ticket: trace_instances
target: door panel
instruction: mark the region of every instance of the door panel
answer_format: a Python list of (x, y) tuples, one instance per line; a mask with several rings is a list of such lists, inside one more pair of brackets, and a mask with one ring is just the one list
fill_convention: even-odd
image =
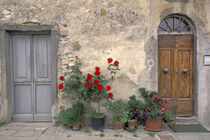
[(15, 85), (14, 88), (14, 102), (15, 114), (32, 114), (32, 100), (31, 85)]
[(51, 86), (49, 85), (37, 85), (36, 83), (35, 97), (36, 107), (35, 105), (34, 121), (50, 121), (52, 120), (51, 109), (51, 103), (52, 101), (50, 97), (51, 97)]
[(190, 77), (189, 71), (190, 69), (190, 51), (184, 50), (178, 50), (178, 67), (179, 65), (178, 72), (179, 72), (178, 77), (179, 77), (178, 80), (179, 80), (178, 83), (178, 97), (181, 98), (189, 98), (190, 96), (190, 83), (189, 85)]
[(162, 62), (160, 63), (159, 64), (159, 90), (160, 90), (163, 97), (166, 98), (172, 98), (172, 75), (171, 77), (173, 69), (172, 63), (173, 59), (172, 57), (173, 55), (173, 50), (171, 49), (163, 49), (161, 50), (160, 48), (159, 53), (159, 62)]
[(40, 35), (38, 36), (34, 36), (34, 58), (35, 64), (34, 62), (35, 70), (35, 81), (38, 82), (44, 81), (45, 82), (50, 82), (51, 77), (50, 76), (51, 71), (50, 66), (51, 66), (50, 63), (51, 63), (50, 60), (50, 37), (45, 35)]
[(30, 53), (31, 49), (30, 44), (30, 36), (21, 35), (17, 35), (12, 37), (12, 43), (14, 47), (12, 49), (12, 53), (13, 71), (13, 78), (14, 82), (30, 82), (31, 80), (31, 63), (30, 59), (31, 55)]
[(35, 95), (36, 105), (36, 114), (42, 114), (51, 113), (51, 98), (49, 98), (51, 95), (51, 86), (49, 85), (36, 85)]
[[(159, 48), (159, 84), (158, 88), (159, 92), (163, 94), (163, 97), (169, 100), (168, 109), (171, 110), (170, 106), (174, 106), (172, 105), (173, 101), (176, 106), (175, 111), (176, 109), (176, 115), (181, 116), (189, 116), (193, 115), (193, 36), (189, 35), (159, 35), (158, 38), (159, 44), (158, 42)], [(171, 69), (166, 73), (162, 72), (164, 67), (170, 67)]]
[(50, 35), (12, 35), (11, 39), (12, 61), (12, 89), (13, 111), (13, 121), (52, 121), (51, 114), (51, 106), (52, 102), (51, 97), (51, 76), (50, 78), (51, 73), (50, 68), (51, 70), (50, 51)]

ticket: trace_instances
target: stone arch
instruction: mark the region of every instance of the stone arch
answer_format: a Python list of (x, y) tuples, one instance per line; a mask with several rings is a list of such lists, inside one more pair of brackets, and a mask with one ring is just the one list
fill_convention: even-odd
[[(184, 17), (189, 20), (192, 25), (193, 25), (194, 31), (194, 36), (197, 36), (198, 28), (205, 28), (206, 24), (205, 25), (205, 21), (204, 21), (199, 17), (192, 11), (191, 10), (187, 12), (187, 11), (183, 9), (185, 8), (178, 7), (172, 7), (168, 8), (162, 11), (161, 12), (159, 16), (160, 22), (166, 17), (170, 15), (176, 14)], [(159, 26), (159, 22), (158, 24), (155, 26)], [(158, 29), (158, 28), (159, 27), (155, 28)]]

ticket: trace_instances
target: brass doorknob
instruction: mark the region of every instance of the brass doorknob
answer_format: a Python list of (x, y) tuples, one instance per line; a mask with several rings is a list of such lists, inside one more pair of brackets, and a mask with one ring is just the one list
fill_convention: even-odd
[(164, 68), (161, 70), (165, 73), (168, 73), (168, 68)]
[(188, 69), (184, 68), (182, 70), (183, 75), (184, 73), (185, 75), (188, 71)]

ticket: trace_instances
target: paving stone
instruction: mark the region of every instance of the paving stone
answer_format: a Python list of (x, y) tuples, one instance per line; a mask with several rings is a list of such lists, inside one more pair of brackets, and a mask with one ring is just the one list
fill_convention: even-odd
[(36, 135), (36, 132), (34, 131), (28, 131), (20, 130), (22, 131), (18, 131), (14, 136), (21, 137), (31, 137)]
[(210, 134), (208, 133), (177, 133), (175, 134), (174, 135), (177, 140), (210, 140)]
[(56, 130), (56, 127), (52, 127), (54, 128), (46, 128), (48, 129), (44, 132), (42, 133), (46, 135), (51, 135), (55, 134)]
[(159, 135), (157, 136), (161, 139), (159, 140), (175, 140), (175, 138), (173, 136), (169, 135)]
[(141, 136), (139, 140), (157, 140), (159, 139), (155, 137), (157, 136), (151, 137), (153, 136)]
[(15, 134), (17, 132), (13, 130), (1, 130), (0, 132), (0, 136), (11, 136)]
[(0, 137), (0, 140), (36, 140), (36, 138), (34, 137)]

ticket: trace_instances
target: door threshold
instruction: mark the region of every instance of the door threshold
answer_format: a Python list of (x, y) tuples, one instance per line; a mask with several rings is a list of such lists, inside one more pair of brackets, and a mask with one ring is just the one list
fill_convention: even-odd
[(176, 124), (199, 124), (199, 122), (197, 116), (176, 116)]

